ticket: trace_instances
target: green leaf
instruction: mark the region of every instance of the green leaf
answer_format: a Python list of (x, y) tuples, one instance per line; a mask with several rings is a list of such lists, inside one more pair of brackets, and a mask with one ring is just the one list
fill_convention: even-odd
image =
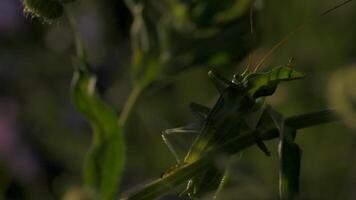
[(124, 165), (125, 155), (125, 146), (122, 126), (118, 124), (118, 117), (114, 110), (101, 100), (95, 91), (95, 77), (90, 73), (86, 64), (83, 60), (77, 59), (73, 62), (76, 69), (74, 75), (72, 89), (75, 105), (80, 112), (88, 119), (93, 129), (93, 141), (87, 156), (84, 168), (84, 180), (87, 187), (95, 192), (99, 199), (106, 200), (112, 200), (116, 195), (121, 178)]
[[(248, 15), (252, 0), (227, 0), (222, 2), (218, 0), (206, 1), (182, 1), (178, 0), (162, 1), (158, 3), (154, 1), (145, 1), (127, 0), (126, 3), (132, 14), (133, 20), (131, 31), (131, 41), (133, 53), (132, 68), (133, 79), (139, 79), (146, 74), (146, 70), (153, 67), (158, 72), (155, 78), (159, 80), (167, 80), (178, 73), (191, 68), (205, 66), (214, 67), (233, 66), (245, 57), (254, 45), (250, 40), (250, 27)], [(152, 62), (157, 66), (152, 65)]]

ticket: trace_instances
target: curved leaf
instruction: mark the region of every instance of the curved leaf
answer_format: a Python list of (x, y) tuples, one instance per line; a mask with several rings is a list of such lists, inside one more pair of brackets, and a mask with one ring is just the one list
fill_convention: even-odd
[(76, 69), (73, 80), (72, 90), (75, 104), (77, 108), (91, 123), (93, 130), (93, 141), (87, 156), (84, 168), (84, 180), (87, 187), (95, 192), (99, 199), (106, 200), (112, 200), (116, 195), (124, 166), (125, 146), (122, 127), (118, 123), (118, 117), (114, 110), (101, 100), (99, 96), (95, 92), (95, 77), (90, 73), (86, 64), (83, 60), (76, 59), (74, 63)]

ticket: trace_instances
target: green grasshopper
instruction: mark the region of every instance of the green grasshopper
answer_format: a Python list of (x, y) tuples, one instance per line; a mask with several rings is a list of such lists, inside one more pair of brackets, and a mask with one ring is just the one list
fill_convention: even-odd
[[(304, 24), (286, 36), (269, 51), (260, 61), (253, 72), (245, 72), (241, 74), (236, 74), (231, 81), (226, 79), (213, 71), (209, 72), (209, 76), (220, 93), (220, 97), (212, 108), (194, 103), (190, 106), (194, 114), (198, 118), (197, 122), (182, 127), (165, 130), (162, 134), (162, 138), (177, 160), (177, 164), (171, 167), (162, 174), (160, 178), (149, 183), (139, 190), (122, 199), (127, 200), (150, 200), (160, 196), (186, 182), (186, 188), (181, 194), (186, 195), (191, 199), (195, 199), (207, 193), (215, 190), (219, 191), (224, 181), (223, 170), (214, 162), (220, 155), (227, 156), (233, 155), (252, 145), (256, 144), (265, 154), (269, 156), (269, 152), (262, 141), (279, 137), (279, 145), (278, 154), (280, 163), (279, 190), (281, 199), (297, 199), (299, 187), (299, 176), (301, 153), (299, 146), (295, 143), (296, 131), (299, 129), (339, 120), (331, 109), (285, 118), (265, 103), (265, 97), (272, 95), (281, 81), (289, 81), (303, 78), (304, 74), (290, 68), (290, 64), (281, 67), (277, 67), (267, 72), (257, 72), (257, 70), (269, 56), (285, 42), (289, 36), (302, 28)], [(196, 138), (184, 158), (180, 159), (167, 138), (168, 135), (179, 133), (190, 133), (197, 134)], [(347, 0), (320, 14), (323, 16), (353, 0)]]
[[(232, 80), (230, 81), (213, 71), (209, 71), (208, 75), (220, 93), (220, 96), (214, 106), (210, 108), (193, 102), (190, 106), (193, 113), (198, 118), (198, 122), (182, 127), (166, 130), (162, 133), (162, 137), (167, 146), (177, 160), (178, 164), (163, 173), (162, 178), (170, 175), (182, 166), (193, 163), (222, 146), (228, 141), (247, 134), (255, 134), (258, 139), (256, 141), (257, 146), (269, 157), (270, 154), (266, 146), (259, 137), (259, 133), (263, 131), (258, 125), (267, 118), (272, 119), (261, 127), (269, 126), (279, 130), (280, 139), (279, 146), (279, 155), (281, 167), (280, 174), (280, 197), (283, 199), (291, 199), (295, 198), (298, 192), (299, 171), (301, 155), (299, 146), (294, 142), (296, 130), (289, 127), (284, 127), (284, 121), (281, 115), (268, 107), (265, 103), (265, 97), (272, 95), (281, 81), (289, 81), (303, 78), (304, 74), (295, 70), (290, 67), (290, 62), (287, 66), (273, 68), (270, 72), (257, 72), (257, 70), (264, 62), (279, 46), (283, 44), (294, 31), (289, 34), (273, 47), (260, 61), (253, 72), (246, 71), (241, 74), (235, 74)], [(186, 189), (180, 194), (186, 194), (192, 199), (199, 197), (209, 192), (218, 188), (222, 181), (223, 177), (222, 172), (213, 162), (206, 167), (188, 181)], [(178, 133), (190, 133), (197, 133), (196, 138), (185, 157), (181, 160), (171, 144), (167, 138), (168, 135)], [(340, 7), (352, 1), (353, 0), (347, 0), (326, 11), (321, 14), (321, 17)], [(219, 151), (227, 156), (231, 155), (228, 149), (223, 149)], [(302, 28), (304, 23), (295, 30)], [(287, 184), (281, 184), (283, 182)]]
[[(209, 71), (209, 76), (220, 93), (220, 96), (216, 103), (211, 109), (207, 107), (194, 103), (190, 105), (193, 112), (198, 118), (198, 123), (179, 128), (165, 130), (162, 136), (167, 145), (175, 156), (179, 163), (177, 166), (194, 162), (206, 153), (220, 146), (225, 142), (233, 137), (253, 132), (259, 132), (254, 130), (262, 115), (267, 110), (264, 101), (264, 97), (272, 95), (281, 81), (289, 81), (303, 78), (304, 74), (288, 67), (278, 67), (268, 72), (262, 73), (251, 73), (235, 74), (233, 80), (229, 81), (213, 71)], [(183, 193), (192, 198), (198, 197), (211, 190), (216, 189), (222, 177), (221, 171), (213, 164), (199, 174), (188, 181), (187, 188)], [(180, 160), (166, 137), (167, 135), (175, 133), (182, 133), (184, 132), (193, 132), (198, 134), (193, 144), (183, 160)], [(267, 156), (271, 155), (262, 140), (258, 140), (257, 145)], [(169, 174), (172, 169), (165, 173)], [(228, 155), (230, 153), (224, 152)]]

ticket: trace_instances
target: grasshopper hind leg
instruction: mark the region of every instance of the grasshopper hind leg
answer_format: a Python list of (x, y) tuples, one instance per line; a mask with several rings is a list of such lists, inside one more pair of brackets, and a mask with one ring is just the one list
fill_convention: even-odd
[(164, 140), (165, 145), (167, 146), (169, 150), (172, 154), (176, 160), (178, 164), (179, 162), (180, 164), (180, 159), (177, 153), (173, 147), (173, 146), (169, 140), (168, 141), (167, 136), (168, 134), (164, 132), (163, 131), (161, 135), (163, 142)]
[(193, 133), (197, 134), (200, 132), (201, 124), (202, 123), (193, 123), (186, 126), (170, 129), (168, 129), (162, 132), (161, 136), (165, 144), (168, 148), (169, 150), (175, 158), (178, 164), (179, 162), (180, 164), (181, 160), (177, 152), (174, 148), (172, 144), (168, 138), (169, 135), (187, 133)]

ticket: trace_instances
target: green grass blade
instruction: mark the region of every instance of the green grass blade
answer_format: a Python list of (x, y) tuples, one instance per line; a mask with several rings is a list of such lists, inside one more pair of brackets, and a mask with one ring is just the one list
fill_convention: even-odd
[(283, 200), (290, 200), (297, 199), (299, 191), (299, 179), (300, 169), (301, 155), (301, 151), (298, 145), (291, 141), (283, 139), (280, 143), (279, 149), (280, 169), (279, 182), (279, 186), (280, 198)]
[(270, 109), (269, 108), (269, 112), (272, 119), (279, 132), (279, 148), (278, 150), (280, 167), (279, 172), (279, 194), (281, 200), (292, 200), (297, 198), (299, 193), (299, 175), (300, 173), (301, 151), (298, 145), (294, 142), (296, 134), (296, 130), (287, 126), (286, 126), (284, 117), (278, 113)]
[(290, 127), (292, 127), (296, 129), (300, 129), (309, 127), (321, 124), (333, 122), (338, 121), (340, 121), (340, 117), (335, 113), (335, 110), (331, 109), (327, 109), (323, 110), (310, 113), (293, 116), (290, 117), (286, 119), (286, 125)]
[(89, 71), (85, 62), (78, 59), (73, 61), (76, 69), (73, 80), (72, 91), (75, 105), (80, 112), (85, 116), (92, 126), (93, 130), (93, 140), (84, 165), (84, 180), (87, 187), (95, 192), (98, 198), (102, 200), (112, 200), (116, 196), (124, 165), (125, 155), (125, 145), (122, 127), (118, 123), (118, 117), (114, 110), (105, 103), (100, 98), (95, 92), (95, 79)]
[[(272, 120), (269, 115), (263, 115), (261, 121), (264, 123), (259, 123), (257, 128), (259, 132), (259, 137), (255, 134), (248, 134), (235, 138), (233, 138), (220, 146), (215, 148), (213, 152), (209, 152), (193, 163), (190, 163), (178, 168), (163, 178), (160, 178), (144, 186), (138, 190), (132, 193), (127, 197), (121, 200), (151, 200), (163, 195), (189, 180), (210, 164), (211, 160), (215, 155), (223, 152), (229, 154), (235, 154), (251, 146), (255, 145), (258, 139), (269, 140), (274, 139), (279, 137), (279, 133), (277, 127), (274, 125)], [(309, 127), (313, 125), (318, 125), (324, 123), (334, 122), (337, 118), (330, 118), (326, 116), (333, 115), (333, 110), (326, 110), (305, 114), (285, 118), (285, 126), (298, 125), (298, 127)], [(300, 158), (300, 153), (294, 145), (290, 145), (290, 148), (286, 147), (285, 151), (289, 150), (292, 152), (287, 154), (294, 154), (297, 156), (292, 156), (291, 161), (285, 158), (285, 163), (291, 162), (296, 163), (299, 155)], [(308, 123), (301, 123), (306, 115), (308, 118)], [(291, 187), (293, 187), (294, 182), (290, 182)], [(291, 171), (297, 171), (292, 169), (291, 169)], [(315, 122), (314, 124), (310, 122)]]
[(173, 172), (146, 185), (141, 189), (125, 198), (121, 200), (151, 200), (163, 195), (169, 191), (182, 184), (191, 178), (196, 174), (205, 169), (211, 162), (209, 158), (201, 159), (197, 161), (183, 166), (178, 168)]
[(188, 163), (183, 166), (179, 167), (162, 178), (160, 178), (144, 186), (144, 187), (124, 198), (121, 200), (151, 200), (163, 195), (194, 177), (199, 174), (203, 171), (209, 166), (213, 164), (212, 162), (216, 155), (220, 154), (228, 150), (230, 154), (234, 154), (239, 152), (248, 147), (254, 145), (257, 139), (255, 134), (247, 134), (247, 135), (240, 137), (233, 138), (232, 140), (228, 141), (221, 146), (214, 149), (214, 150), (207, 153), (192, 163)]

